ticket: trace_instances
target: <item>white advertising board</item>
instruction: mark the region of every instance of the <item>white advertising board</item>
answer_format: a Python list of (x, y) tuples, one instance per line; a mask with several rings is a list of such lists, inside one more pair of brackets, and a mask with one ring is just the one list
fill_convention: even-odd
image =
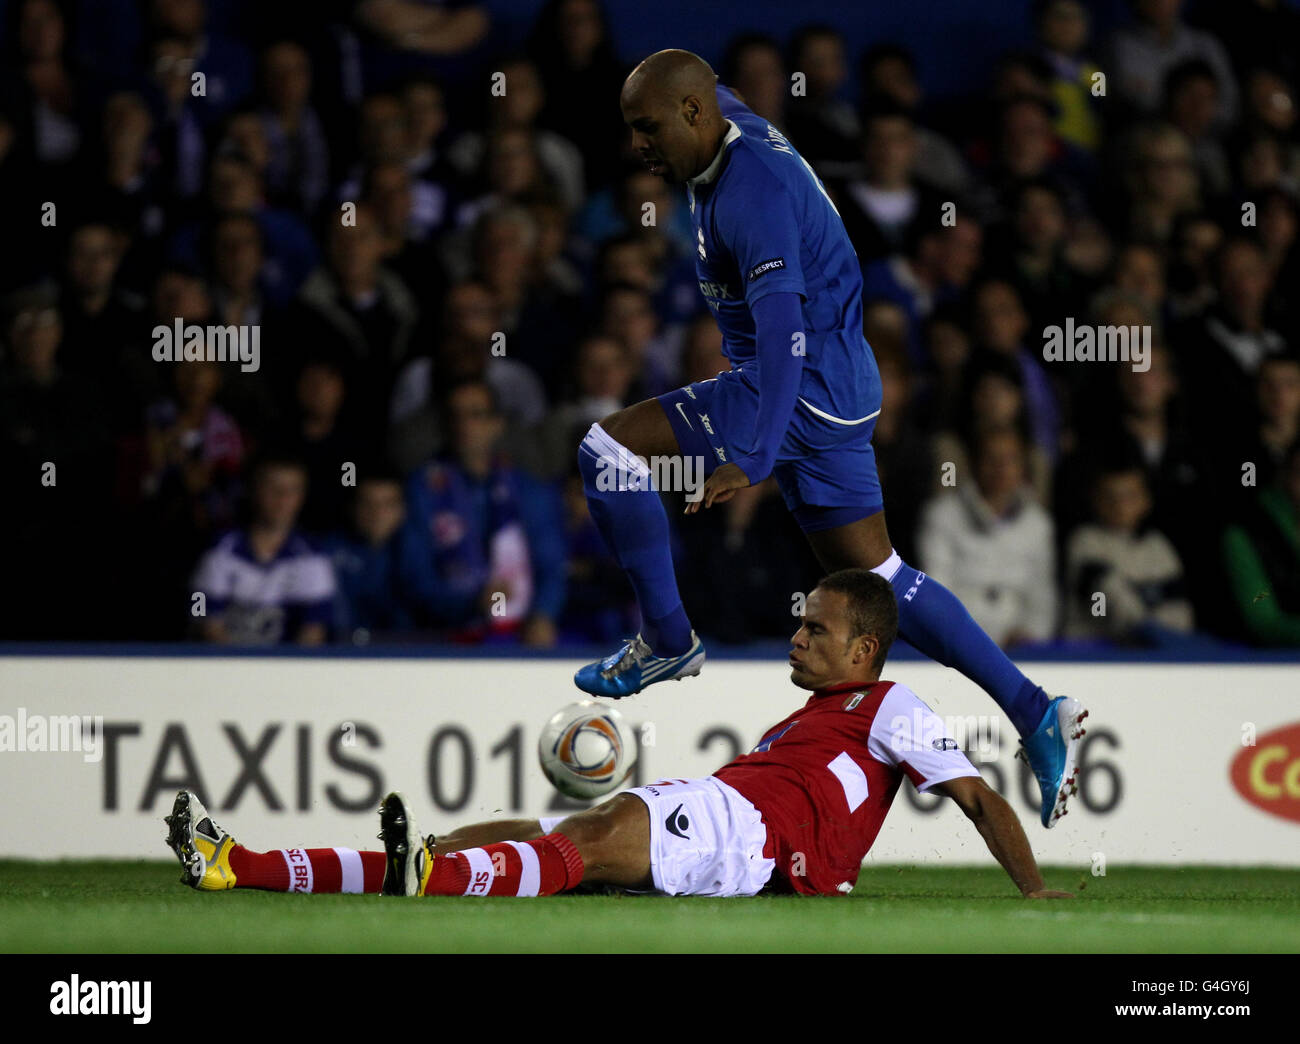
[[(578, 664), (560, 660), (423, 659), (42, 657), (0, 657), (0, 857), (165, 858), (162, 819), (178, 786), (196, 788), (218, 821), (253, 849), (326, 845), (374, 848), (379, 799), (391, 788), (406, 792), (423, 828), (436, 832), (481, 819), (555, 814), (577, 806), (558, 799), (537, 768), (536, 740), (549, 714), (580, 696), (570, 680)], [(1099, 856), (1108, 862), (1300, 865), (1300, 685), (1294, 665), (1047, 664), (1034, 671), (1053, 690), (1081, 697), (1090, 709), (1080, 790), (1067, 817), (1050, 832), (1037, 825), (1037, 791), (1015, 755), (1016, 736), (990, 700), (955, 672), (928, 663), (900, 662), (887, 671), (953, 723), (951, 731), (1020, 815), (1040, 862), (1092, 867)], [(698, 679), (657, 686), (619, 706), (643, 739), (636, 781), (704, 775), (753, 746), (764, 730), (806, 701), (780, 662), (711, 661)], [(868, 861), (979, 864), (991, 859), (980, 838), (952, 804), (904, 785)], [(67, 726), (75, 714), (103, 721), (95, 749), (51, 751), (81, 736)]]

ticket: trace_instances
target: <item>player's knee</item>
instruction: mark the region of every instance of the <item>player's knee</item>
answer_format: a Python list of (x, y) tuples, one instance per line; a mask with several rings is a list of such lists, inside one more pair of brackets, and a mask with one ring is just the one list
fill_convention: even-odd
[(626, 439), (631, 437), (630, 425), (628, 419), (629, 410), (625, 408), (608, 415), (599, 422), (601, 428), (613, 439), (623, 445), (627, 445)]
[(649, 850), (649, 821), (645, 803), (633, 795), (622, 794), (602, 804), (567, 819), (557, 829), (576, 846), (588, 868), (599, 865), (622, 866), (634, 861), (643, 851), (647, 859)]

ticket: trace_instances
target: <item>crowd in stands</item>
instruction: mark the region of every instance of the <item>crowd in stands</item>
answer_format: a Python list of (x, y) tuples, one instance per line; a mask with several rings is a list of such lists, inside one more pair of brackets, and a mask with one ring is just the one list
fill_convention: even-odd
[[(627, 638), (639, 625), (630, 588), (587, 513), (575, 450), (588, 425), (627, 405), (728, 368), (720, 334), (696, 285), (694, 236), (683, 190), (651, 175), (632, 152), (617, 102), (624, 77), (643, 55), (617, 52), (600, 0), (548, 0), (521, 47), (497, 50), (489, 12), (471, 2), (323, 0), (309, 26), (277, 7), (199, 0), (9, 0), (0, 34), (0, 192), (9, 216), (0, 264), (0, 567), (6, 580), (0, 639), (206, 640), (246, 644), (406, 641), (546, 646)], [(1001, 645), (1062, 639), (1166, 647), (1213, 640), (1300, 647), (1300, 14), (1273, 0), (1212, 4), (1133, 0), (1127, 23), (1101, 35), (1082, 0), (1040, 0), (1032, 5), (1034, 46), (1006, 54), (976, 92), (932, 100), (911, 52), (887, 41), (852, 55), (834, 25), (809, 25), (783, 40), (756, 30), (730, 38), (717, 73), (792, 142), (824, 181), (861, 261), (865, 334), (881, 367), (885, 399), (874, 437), (892, 538), (904, 557), (945, 582)], [(818, 568), (770, 479), (710, 510), (683, 518), (680, 494), (666, 494), (684, 604), (700, 632), (730, 643), (790, 634), (792, 595), (815, 584)], [(256, 363), (165, 356), (159, 342), (188, 327), (256, 330)], [(1057, 359), (1044, 345), (1083, 328), (1125, 333), (1130, 359)]]

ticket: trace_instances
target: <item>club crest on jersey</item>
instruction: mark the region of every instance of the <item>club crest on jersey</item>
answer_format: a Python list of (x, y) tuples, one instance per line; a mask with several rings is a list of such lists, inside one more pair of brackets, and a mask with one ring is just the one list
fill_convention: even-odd
[(852, 694), (843, 704), (842, 709), (846, 711), (852, 711), (860, 704), (865, 697), (866, 691)]

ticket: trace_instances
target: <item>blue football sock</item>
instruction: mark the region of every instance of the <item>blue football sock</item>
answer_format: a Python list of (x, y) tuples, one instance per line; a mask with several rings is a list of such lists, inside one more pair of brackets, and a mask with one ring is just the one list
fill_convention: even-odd
[(578, 460), (590, 513), (607, 545), (627, 573), (638, 600), (643, 620), (642, 636), (657, 656), (682, 655), (691, 645), (691, 626), (681, 602), (674, 573), (666, 512), (644, 464), (594, 423), (579, 448)]
[[(896, 555), (878, 570), (890, 580), (898, 602), (900, 635), (919, 651), (940, 663), (958, 670), (989, 693), (1022, 736), (1034, 732), (1051, 702), (1043, 689), (1029, 680), (979, 626), (955, 595), (933, 578), (906, 564)], [(895, 560), (899, 564), (890, 577), (884, 572)]]

